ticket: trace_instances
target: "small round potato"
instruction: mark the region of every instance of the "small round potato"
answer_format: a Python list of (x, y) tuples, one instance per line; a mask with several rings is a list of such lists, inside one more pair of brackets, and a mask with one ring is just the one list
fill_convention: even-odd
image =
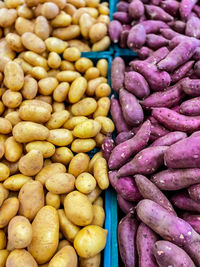
[(104, 97), (108, 97), (110, 95), (111, 91), (111, 90), (110, 86), (106, 83), (101, 83), (103, 84), (98, 85), (95, 91), (96, 96), (99, 98)]
[(24, 74), (22, 69), (20, 65), (17, 63), (13, 61), (12, 62), (8, 62), (5, 67), (4, 72), (4, 82), (7, 87), (11, 90), (15, 91), (19, 91), (22, 87), (24, 83)]
[(99, 77), (100, 73), (98, 69), (99, 68), (93, 67), (92, 67), (88, 69), (85, 73), (84, 77), (88, 80), (90, 80), (95, 79)]
[(101, 127), (100, 123), (96, 123), (96, 121), (89, 119), (81, 123), (76, 126), (75, 127), (73, 131), (73, 135), (79, 138), (90, 138), (95, 136), (100, 132), (101, 128)]
[(55, 150), (55, 146), (52, 144), (48, 142), (44, 141), (33, 141), (35, 142), (31, 142), (26, 145), (26, 151), (29, 152), (32, 150), (39, 150), (42, 154), (44, 158), (48, 158), (52, 156), (53, 154), (54, 156)]
[(46, 77), (48, 78), (41, 79), (38, 83), (39, 89), (39, 93), (43, 95), (51, 95), (56, 87), (58, 86), (58, 82), (56, 78), (52, 77)]
[(75, 178), (72, 174), (66, 173), (58, 173), (51, 176), (46, 180), (45, 185), (48, 191), (55, 194), (63, 194), (68, 193), (74, 190), (75, 186)]
[(90, 159), (88, 155), (84, 153), (78, 153), (78, 154), (74, 156), (70, 163), (68, 168), (68, 172), (75, 176), (76, 177), (80, 174), (88, 170), (88, 166)]
[(97, 42), (106, 36), (107, 32), (107, 26), (103, 23), (99, 22), (93, 25), (92, 26), (89, 31), (89, 37), (92, 43), (96, 43)]
[(60, 38), (53, 37), (49, 37), (49, 38), (45, 40), (45, 42), (47, 49), (51, 52), (55, 52), (59, 54), (64, 52), (63, 51), (67, 48), (68, 45), (67, 42), (64, 41), (59, 39)]
[(54, 90), (53, 93), (53, 97), (55, 101), (60, 102), (64, 102), (66, 99), (68, 94), (69, 88), (69, 83), (65, 82), (61, 82)]
[(48, 21), (44, 16), (38, 16), (35, 21), (35, 26), (34, 31), (36, 35), (44, 41), (49, 37), (50, 33), (50, 29)]
[(72, 152), (69, 148), (65, 147), (60, 147), (58, 148), (57, 148), (53, 156), (52, 157), (52, 161), (55, 162), (61, 163), (65, 165), (66, 165), (71, 161), (73, 157), (73, 153)]
[(73, 114), (73, 115), (78, 116), (86, 116), (90, 115), (95, 111), (97, 107), (97, 103), (95, 99), (88, 97), (85, 98), (76, 103), (72, 105), (72, 109), (71, 110)]
[(23, 87), (21, 91), (22, 94), (25, 99), (30, 99), (28, 100), (35, 98), (36, 94), (37, 94), (38, 88), (37, 81), (29, 75), (26, 75), (24, 79), (24, 83)]
[(96, 144), (95, 140), (91, 139), (76, 139), (72, 142), (71, 146), (71, 150), (74, 152), (79, 153), (83, 152), (84, 153), (88, 152), (95, 148)]
[(113, 132), (115, 127), (114, 124), (111, 119), (103, 116), (99, 116), (94, 119), (99, 122), (101, 125), (101, 132), (105, 134), (111, 133)]
[(104, 204), (103, 199), (100, 195), (94, 202), (94, 203), (92, 204), (97, 205), (103, 208)]
[(6, 90), (2, 97), (3, 104), (7, 107), (10, 108), (15, 108), (19, 107), (22, 101), (22, 96), (20, 92), (10, 91), (12, 90)]
[(73, 130), (76, 126), (77, 125), (87, 120), (87, 117), (83, 116), (75, 116), (73, 117), (72, 117), (68, 120), (67, 121), (64, 125), (63, 127), (70, 130)]
[(89, 59), (85, 57), (82, 57), (76, 61), (75, 66), (75, 67), (77, 70), (78, 71), (82, 73), (85, 73), (89, 68), (93, 67), (93, 62)]
[(25, 183), (26, 183), (32, 180), (31, 177), (23, 175), (24, 174), (16, 174), (9, 177), (9, 178), (5, 180), (3, 184), (6, 189), (14, 191), (19, 191)]
[(73, 141), (73, 137), (72, 132), (66, 129), (61, 128), (59, 129), (50, 130), (49, 136), (47, 140), (48, 141), (53, 144), (57, 146), (67, 146)]
[(44, 42), (43, 41), (43, 40), (33, 33), (29, 32), (24, 33), (21, 37), (22, 43), (26, 49), (27, 48), (29, 50), (39, 54), (45, 51), (46, 47)]
[(56, 17), (59, 13), (59, 9), (57, 5), (56, 4), (51, 2), (46, 2), (48, 3), (44, 3), (41, 9), (41, 11), (42, 15), (48, 19), (52, 19)]
[(0, 117), (0, 134), (9, 134), (12, 130), (12, 125), (9, 120), (8, 120), (4, 118)]
[(51, 26), (55, 28), (60, 27), (66, 27), (70, 25), (72, 20), (72, 19), (69, 13), (67, 12), (62, 11), (52, 20), (51, 21)]
[(38, 150), (32, 150), (29, 152), (19, 160), (19, 169), (22, 174), (29, 176), (33, 176), (37, 174), (42, 168), (43, 164), (43, 158), (42, 153)]
[(73, 39), (77, 39), (75, 38), (79, 37), (80, 33), (80, 29), (79, 25), (69, 25), (68, 27), (56, 28), (53, 32), (53, 36), (65, 41), (71, 40)]
[(65, 50), (63, 54), (63, 58), (68, 61), (76, 61), (80, 58), (81, 54), (79, 50), (80, 49), (78, 49), (74, 47), (70, 47), (66, 49)]
[(63, 111), (58, 111), (53, 113), (50, 118), (48, 122), (46, 123), (46, 127), (51, 130), (52, 129), (57, 129), (63, 126), (63, 124), (67, 121), (70, 116), (70, 113), (66, 110), (61, 110)]
[(94, 190), (96, 186), (96, 181), (94, 177), (90, 174), (86, 172), (81, 173), (76, 179), (75, 184), (75, 185), (78, 191), (82, 192), (80, 193), (88, 194)]

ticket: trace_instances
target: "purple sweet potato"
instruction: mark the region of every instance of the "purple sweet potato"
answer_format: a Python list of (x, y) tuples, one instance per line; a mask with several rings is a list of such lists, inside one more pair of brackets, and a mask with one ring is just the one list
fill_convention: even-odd
[(200, 207), (199, 202), (194, 200), (190, 198), (189, 194), (186, 192), (179, 192), (177, 193), (171, 197), (171, 201), (175, 207), (176, 207), (182, 210), (192, 211), (196, 212), (200, 212)]
[(143, 60), (148, 58), (153, 52), (153, 50), (149, 48), (144, 46), (145, 47), (143, 47), (138, 50), (138, 54), (139, 58)]
[(133, 71), (131, 71), (125, 73), (125, 77), (124, 84), (126, 89), (140, 99), (147, 97), (150, 93), (150, 90), (148, 84), (142, 75), (137, 72)]
[(195, 50), (198, 46), (198, 40), (195, 39), (195, 38), (191, 38), (187, 40), (182, 42), (171, 51), (167, 56), (167, 57), (158, 63), (158, 68), (161, 70), (165, 70), (169, 72), (171, 72), (189, 60), (193, 55), (195, 51)]
[(134, 133), (131, 131), (125, 131), (127, 132), (122, 132), (118, 134), (115, 140), (116, 145), (118, 145), (130, 139), (134, 136)]
[(195, 63), (194, 68), (194, 72), (199, 78), (200, 76), (200, 60), (199, 60)]
[(115, 143), (113, 139), (111, 138), (113, 137), (107, 136), (108, 137), (104, 138), (101, 148), (103, 157), (108, 161), (111, 153), (115, 146)]
[(152, 116), (162, 124), (169, 129), (177, 131), (189, 132), (193, 132), (199, 130), (200, 128), (200, 116), (188, 116), (180, 114), (174, 111), (167, 108), (154, 108), (152, 112)]
[(168, 130), (160, 124), (155, 120), (153, 120), (153, 117), (148, 118), (150, 119), (151, 123), (151, 128), (150, 141), (154, 141), (161, 137), (162, 137), (169, 133), (169, 130)]
[(141, 22), (141, 25), (144, 27), (147, 34), (152, 33), (156, 33), (160, 31), (160, 29), (162, 29), (169, 28), (169, 27), (165, 22), (158, 20), (147, 20), (149, 21), (145, 21)]
[(145, 61), (145, 62), (156, 65), (159, 62), (167, 56), (169, 52), (168, 48), (164, 47), (161, 48), (153, 52)]
[(126, 267), (135, 267), (136, 265), (137, 260), (136, 249), (136, 236), (138, 225), (138, 224), (137, 220), (133, 218), (132, 213), (130, 212), (119, 222), (118, 229), (118, 239), (120, 255), (123, 262)]
[(156, 186), (162, 190), (174, 191), (177, 190), (182, 189), (194, 184), (200, 183), (200, 169), (198, 168), (190, 168), (188, 169), (177, 169), (179, 170), (173, 169), (168, 169), (157, 173), (152, 176), (151, 180)]
[(169, 14), (166, 12), (161, 8), (157, 6), (151, 5), (145, 5), (145, 9), (147, 14), (150, 19), (155, 20), (159, 20), (164, 22), (168, 22), (173, 20), (173, 17)]
[(136, 240), (137, 250), (139, 257), (139, 266), (142, 267), (157, 267), (156, 261), (153, 254), (153, 248), (155, 243), (158, 239), (158, 236), (147, 226), (143, 223), (141, 223), (138, 228), (137, 233)]
[(200, 97), (195, 97), (197, 98), (190, 99), (184, 102), (180, 105), (180, 113), (185, 114), (183, 115), (194, 116), (199, 116), (200, 114)]
[(125, 1), (121, 1), (117, 3), (117, 11), (127, 12), (128, 11), (129, 3), (128, 3)]
[(186, 94), (194, 97), (195, 96), (200, 96), (200, 79), (193, 79), (185, 78), (183, 82), (182, 83), (182, 88), (183, 90)]
[(111, 81), (112, 89), (117, 92), (123, 87), (124, 80), (125, 68), (125, 64), (124, 60), (120, 57), (115, 57), (112, 63), (111, 70)]
[(129, 5), (128, 12), (130, 17), (136, 20), (140, 18), (143, 14), (144, 16), (144, 7), (143, 3), (139, 0), (136, 0), (132, 1)]
[(185, 41), (190, 40), (191, 37), (186, 36), (181, 34), (178, 34), (178, 35), (172, 38), (169, 43), (169, 47), (171, 50), (178, 46), (179, 44)]
[(161, 29), (160, 32), (162, 35), (164, 37), (169, 40), (170, 40), (179, 35), (179, 34), (171, 29)]
[(170, 108), (173, 110), (178, 113), (180, 113), (180, 106), (177, 105), (177, 106)]
[(178, 1), (174, 0), (166, 0), (161, 3), (161, 7), (168, 13), (173, 16), (176, 16), (179, 9), (180, 3)]
[(197, 47), (194, 54), (192, 58), (193, 59), (197, 61), (198, 60), (200, 60), (200, 47)]
[(125, 121), (123, 117), (122, 111), (118, 100), (114, 98), (111, 98), (111, 106), (110, 110), (113, 122), (115, 123), (115, 126), (118, 133), (122, 132), (126, 132), (129, 131), (129, 128)]
[(171, 132), (167, 134), (166, 135), (161, 137), (152, 143), (151, 146), (169, 146), (187, 137), (186, 133), (181, 132), (177, 131), (173, 132)]
[(196, 215), (186, 214), (188, 215), (184, 215), (183, 218), (186, 222), (190, 224), (197, 233), (200, 234), (200, 215)]
[(126, 163), (129, 158), (133, 155), (134, 155), (144, 148), (147, 144), (148, 143), (151, 131), (151, 124), (149, 120), (145, 121), (147, 122), (144, 122), (137, 134), (130, 139), (116, 146), (113, 150), (110, 156), (108, 164), (110, 169), (117, 169), (125, 163)]
[(191, 185), (188, 189), (189, 197), (190, 195), (191, 199), (196, 200), (194, 201), (200, 202), (200, 184), (194, 184), (196, 185)]
[(144, 119), (144, 115), (143, 110), (141, 106), (135, 96), (128, 92), (128, 91), (124, 89), (120, 89), (119, 94), (119, 99), (122, 109), (123, 116), (125, 120), (128, 124), (132, 126), (136, 126), (140, 124)]
[(185, 34), (188, 36), (193, 37), (199, 39), (200, 37), (200, 19), (197, 17), (193, 16), (187, 21), (186, 26)]
[(116, 20), (114, 20), (109, 23), (109, 27), (108, 32), (109, 30), (109, 35), (111, 39), (114, 43), (117, 43), (119, 41), (120, 35), (123, 29), (122, 30), (122, 26), (120, 22)]
[(140, 174), (147, 175), (153, 174), (164, 162), (164, 152), (169, 148), (166, 146), (157, 146), (155, 147), (150, 147), (146, 148), (141, 151), (129, 162), (120, 168), (117, 174), (119, 178), (120, 177), (130, 175)]
[(119, 206), (123, 213), (124, 212), (126, 214), (128, 214), (132, 209), (133, 211), (135, 207), (135, 203), (133, 202), (128, 201), (123, 198), (120, 194), (117, 194), (117, 201)]
[(197, 1), (198, 0), (182, 0), (180, 4), (179, 12), (180, 12), (181, 17), (183, 20), (187, 20), (191, 13), (193, 8)]
[(143, 75), (146, 80), (149, 84), (152, 90), (157, 91), (161, 91), (168, 87), (170, 84), (171, 80), (170, 76), (166, 71), (162, 71), (160, 72), (156, 66), (145, 61), (140, 61), (136, 60), (138, 61), (133, 61), (129, 64), (133, 67), (133, 69)]
[(189, 256), (184, 250), (170, 242), (166, 241), (159, 241), (155, 243), (153, 253), (159, 266), (160, 267), (166, 267), (173, 266), (180, 267), (182, 266), (195, 267), (195, 265), (192, 260)]
[(159, 48), (164, 47), (162, 46), (167, 46), (169, 42), (167, 39), (161, 36), (154, 34), (148, 34), (146, 37), (146, 45), (152, 49), (157, 50)]
[(151, 4), (154, 5), (160, 6), (159, 5), (161, 4), (162, 0), (151, 0)]
[(183, 168), (198, 168), (200, 165), (200, 135), (195, 135), (184, 139), (170, 146), (167, 151), (166, 151), (164, 156), (165, 162), (168, 168), (176, 168), (174, 169)]
[(159, 188), (143, 175), (136, 175), (134, 176), (137, 187), (140, 193), (144, 199), (149, 199), (155, 202), (166, 209), (174, 214), (176, 214), (171, 204), (165, 195), (161, 192)]
[(126, 30), (128, 29), (124, 30), (123, 30), (120, 35), (120, 39), (119, 44), (121, 48), (126, 48), (127, 47), (127, 43), (129, 32), (131, 30)]
[(108, 176), (110, 183), (115, 190), (116, 186), (118, 180), (117, 175), (117, 171), (109, 171), (108, 174)]
[(146, 32), (144, 28), (141, 24), (136, 24), (138, 25), (133, 26), (131, 30), (130, 29), (127, 41), (127, 44), (130, 49), (141, 48), (144, 44), (146, 40)]
[(178, 82), (180, 80), (185, 77), (187, 73), (191, 70), (194, 64), (194, 61), (189, 61), (187, 62), (180, 67), (174, 71), (174, 72), (171, 76), (171, 81), (174, 83)]
[(175, 20), (172, 26), (172, 27), (175, 31), (179, 33), (184, 34), (185, 32), (186, 23), (185, 22), (180, 20), (176, 20), (176, 22)]
[(194, 5), (193, 10), (197, 15), (199, 18), (200, 16), (200, 6), (198, 5)]
[(129, 15), (128, 14), (128, 13), (120, 11), (119, 12), (115, 12), (113, 15), (113, 19), (116, 20), (120, 21), (122, 24), (127, 24), (131, 23), (131, 19)]

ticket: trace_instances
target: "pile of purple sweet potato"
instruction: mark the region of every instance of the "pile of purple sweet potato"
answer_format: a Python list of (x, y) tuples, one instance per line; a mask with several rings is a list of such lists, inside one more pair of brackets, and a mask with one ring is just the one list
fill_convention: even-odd
[(138, 53), (139, 58), (128, 63), (120, 57), (116, 57), (112, 62), (111, 77), (112, 87), (116, 94), (111, 100), (111, 115), (116, 127), (117, 135), (114, 141), (110, 136), (106, 138), (102, 146), (103, 155), (108, 161), (110, 182), (118, 194), (118, 205), (126, 215), (120, 222), (118, 228), (118, 239), (121, 258), (126, 267), (152, 267), (156, 266), (167, 267), (187, 267), (200, 266), (200, 39), (200, 7), (196, 0), (166, 0), (162, 1), (156, 0), (146, 1), (134, 0), (129, 3), (121, 0), (118, 4), (118, 10), (114, 15), (115, 20), (110, 23), (110, 36), (115, 43), (119, 41), (122, 47), (126, 45)]

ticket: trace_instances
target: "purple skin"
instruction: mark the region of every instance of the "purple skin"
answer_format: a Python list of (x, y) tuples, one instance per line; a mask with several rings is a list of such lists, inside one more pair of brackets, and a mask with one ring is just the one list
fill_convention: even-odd
[(113, 90), (118, 93), (119, 91), (123, 86), (124, 80), (125, 68), (125, 64), (124, 60), (120, 57), (115, 57), (112, 63), (111, 70), (111, 85)]
[(175, 132), (171, 132), (167, 134), (166, 135), (159, 138), (150, 145), (152, 146), (169, 146), (187, 137), (186, 133), (181, 132), (177, 131)]
[(122, 132), (118, 134), (115, 140), (116, 145), (118, 145), (128, 140), (134, 136), (134, 133), (132, 131), (128, 131), (126, 132)]
[(121, 12), (115, 12), (113, 15), (113, 19), (116, 20), (120, 21), (122, 24), (127, 24), (131, 23), (131, 19), (128, 14), (129, 13), (123, 12), (119, 11)]
[(133, 202), (128, 201), (123, 198), (120, 194), (117, 194), (117, 201), (119, 206), (123, 213), (124, 212), (126, 214), (128, 214), (132, 209), (133, 211), (135, 207), (135, 203)]
[(131, 67), (136, 71), (143, 75), (146, 80), (149, 84), (150, 86), (153, 91), (161, 91), (168, 87), (170, 85), (171, 79), (170, 75), (165, 71), (160, 72), (156, 66), (145, 61), (137, 61), (139, 60), (130, 62)]
[(109, 171), (108, 174), (109, 181), (113, 188), (116, 190), (117, 181), (118, 181), (117, 175), (117, 171)]
[(194, 184), (196, 185), (191, 185), (188, 189), (189, 196), (195, 201), (200, 202), (200, 184)]
[(113, 98), (111, 98), (111, 106), (110, 110), (113, 122), (114, 122), (116, 129), (118, 133), (125, 132), (129, 131), (130, 130), (128, 125), (126, 123), (123, 117), (122, 111), (118, 100)]
[(190, 40), (190, 37), (184, 36), (186, 35), (179, 34), (178, 35), (171, 39), (171, 41), (169, 43), (169, 47), (171, 50), (178, 46), (180, 43), (185, 41)]
[(139, 49), (138, 54), (139, 58), (143, 60), (148, 58), (153, 52), (153, 50), (147, 47), (143, 47)]
[(195, 97), (196, 96), (200, 96), (200, 79), (193, 79), (185, 78), (183, 83), (182, 84), (182, 88), (184, 92), (188, 95)]
[(189, 256), (184, 250), (170, 242), (166, 241), (157, 241), (154, 246), (153, 253), (159, 266), (160, 267), (166, 267), (173, 266), (180, 267), (182, 266), (195, 267), (195, 265), (192, 260)]
[(195, 63), (194, 67), (194, 71), (197, 76), (200, 77), (200, 60), (199, 60)]
[(197, 0), (182, 0), (180, 4), (179, 13), (180, 11), (181, 18), (185, 21), (187, 20), (191, 13), (194, 6), (197, 2)]
[(127, 47), (127, 43), (129, 32), (129, 30), (123, 30), (120, 35), (120, 40), (119, 44), (121, 48), (126, 48)]
[(176, 83), (177, 82), (186, 76), (186, 75), (192, 68), (194, 64), (194, 61), (189, 61), (187, 62), (180, 67), (174, 71), (175, 72), (171, 75), (171, 79), (173, 83)]
[(159, 138), (164, 136), (169, 133), (169, 130), (168, 130), (158, 123), (152, 123), (151, 128), (151, 132), (150, 139), (149, 139), (151, 142), (157, 140)]
[(194, 39), (195, 38), (190, 38), (190, 40), (187, 40), (182, 42), (169, 53), (167, 57), (158, 63), (158, 67), (160, 70), (164, 70), (170, 72), (172, 72), (177, 68), (189, 60), (193, 55), (195, 51), (195, 50), (198, 46), (198, 40)]
[(194, 116), (200, 116), (200, 97), (195, 97), (197, 98), (190, 99), (184, 102), (180, 105), (180, 113), (185, 114), (183, 115)]
[(123, 262), (126, 267), (136, 267), (137, 256), (136, 253), (136, 244), (135, 244), (138, 225), (138, 224), (137, 220), (133, 218), (132, 212), (130, 212), (119, 222), (118, 227), (118, 239), (120, 255)]
[(200, 16), (200, 6), (198, 5), (194, 5), (193, 10), (197, 15), (199, 18)]
[(194, 16), (193, 16), (187, 21), (186, 26), (185, 34), (188, 36), (193, 37), (199, 39), (200, 37), (200, 19)]
[(187, 169), (177, 169), (179, 170), (173, 169), (168, 169), (157, 173), (152, 176), (151, 180), (156, 186), (162, 190), (173, 191), (174, 191), (189, 187), (191, 185), (198, 183), (200, 183), (200, 169), (198, 168), (191, 168)]
[(197, 47), (194, 54), (192, 58), (193, 59), (196, 61), (200, 60), (200, 47)]
[(117, 169), (129, 160), (129, 158), (137, 153), (143, 149), (147, 144), (148, 143), (151, 131), (151, 125), (149, 120), (146, 120), (148, 121), (144, 122), (140, 129), (135, 136), (128, 140), (116, 146), (113, 150), (110, 156), (108, 164), (110, 169)]
[(181, 34), (184, 34), (185, 32), (186, 23), (180, 20), (176, 20), (176, 22), (175, 20), (172, 26), (173, 29), (177, 32)]
[(161, 29), (160, 32), (162, 35), (164, 37), (169, 40), (170, 40), (177, 36), (178, 34), (179, 36), (179, 34), (171, 29)]
[(200, 215), (189, 215), (191, 214), (184, 216), (183, 215), (183, 219), (192, 226), (193, 229), (199, 234), (200, 234)]
[(162, 0), (151, 0), (151, 4), (154, 5), (158, 5), (159, 6), (161, 4)]
[(146, 45), (152, 49), (156, 50), (164, 46), (167, 46), (169, 42), (167, 39), (161, 36), (154, 34), (148, 34), (146, 37)]
[(150, 147), (146, 148), (141, 151), (129, 162), (120, 168), (117, 174), (118, 177), (123, 177), (123, 176), (139, 174), (148, 175), (153, 174), (164, 162), (164, 152), (169, 148), (166, 146), (157, 146), (155, 147)]
[(144, 115), (143, 110), (136, 97), (124, 89), (120, 89), (119, 94), (119, 99), (122, 110), (123, 116), (126, 122), (131, 126), (136, 126), (140, 124), (141, 124), (144, 119)]
[(139, 257), (139, 266), (142, 267), (157, 267), (157, 264), (153, 254), (153, 247), (155, 243), (158, 239), (158, 236), (147, 226), (143, 223), (141, 223), (138, 228), (137, 232), (136, 241), (137, 249)]
[(132, 71), (128, 72), (125, 72), (125, 77), (124, 84), (126, 89), (137, 97), (137, 98), (142, 99), (146, 97), (150, 94), (150, 89), (147, 82), (146, 81), (142, 75), (136, 72)]
[(139, 0), (136, 0), (132, 1), (129, 5), (128, 12), (130, 17), (134, 19), (135, 20), (136, 20), (143, 16), (144, 14), (144, 7), (143, 3)]
[(104, 158), (108, 161), (111, 153), (115, 146), (114, 139), (113, 141), (112, 137), (107, 136), (109, 137), (104, 138), (101, 148), (102, 150), (102, 154)]
[(133, 178), (134, 177), (122, 177), (117, 180), (116, 186), (115, 188), (117, 193), (121, 195), (124, 199), (128, 201), (137, 202), (141, 200), (143, 198), (139, 191), (135, 182)]
[(175, 0), (164, 0), (166, 1), (162, 1), (161, 4), (161, 8), (165, 10), (168, 13), (174, 17), (177, 15), (179, 9), (180, 3)]
[(169, 27), (165, 22), (157, 20), (156, 21), (154, 20), (149, 20), (141, 22), (141, 25), (144, 27), (147, 34), (151, 33), (155, 33), (160, 32), (160, 29), (170, 28)]
[(141, 48), (144, 44), (146, 40), (146, 33), (144, 27), (140, 24), (138, 24), (133, 27), (132, 28), (129, 32), (128, 38), (127, 40), (127, 44), (130, 49)]
[(120, 1), (119, 3), (118, 1), (117, 7), (117, 11), (127, 12), (128, 11), (129, 3), (128, 3), (124, 1)]
[(178, 113), (180, 113), (180, 106), (177, 105), (177, 106), (171, 108), (172, 110)]
[(166, 12), (161, 8), (157, 6), (151, 5), (145, 5), (145, 8), (146, 12), (150, 19), (155, 20), (159, 20), (165, 22), (173, 21), (173, 17)]
[(190, 133), (196, 131), (200, 129), (200, 117), (188, 116), (180, 114), (174, 111), (167, 108), (154, 108), (152, 112), (152, 116), (156, 119), (167, 128), (173, 130), (177, 131), (190, 132)]
[(136, 175), (134, 176), (137, 187), (138, 188), (140, 193), (144, 199), (149, 199), (155, 202), (161, 206), (174, 214), (176, 214), (176, 213), (173, 208), (173, 207), (165, 195), (161, 192), (159, 188), (143, 175)]
[(120, 22), (116, 20), (114, 20), (109, 23), (109, 27), (108, 32), (109, 30), (109, 35), (111, 39), (114, 43), (117, 43), (119, 40), (122, 30), (122, 26)]
[(194, 200), (190, 198), (189, 194), (186, 192), (179, 192), (175, 194), (175, 195), (171, 197), (171, 201), (175, 207), (176, 207), (182, 210), (189, 211), (200, 212), (200, 207), (199, 202), (195, 201)]
[(145, 62), (156, 65), (159, 62), (163, 59), (168, 55), (169, 51), (166, 47), (163, 47), (153, 52), (145, 61)]

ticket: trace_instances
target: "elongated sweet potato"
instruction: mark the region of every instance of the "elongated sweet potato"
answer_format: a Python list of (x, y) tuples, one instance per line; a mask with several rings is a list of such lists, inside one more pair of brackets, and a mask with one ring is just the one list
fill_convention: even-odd
[(120, 39), (119, 44), (121, 48), (127, 48), (127, 42), (130, 29), (126, 29), (122, 31), (120, 35)]
[(194, 68), (194, 72), (199, 78), (200, 76), (200, 60), (199, 60), (195, 63)]
[(200, 19), (198, 17), (192, 16), (191, 16), (187, 22), (186, 25), (185, 34), (188, 36), (193, 37), (199, 39), (200, 37)]
[(174, 72), (171, 76), (171, 81), (174, 83), (178, 82), (180, 80), (185, 77), (187, 73), (191, 70), (194, 64), (194, 61), (189, 61), (187, 62), (176, 70)]
[(133, 202), (128, 201), (123, 198), (120, 194), (117, 194), (117, 201), (119, 206), (123, 213), (124, 212), (126, 214), (128, 214), (130, 211), (135, 209), (135, 203)]
[(102, 154), (104, 158), (108, 161), (109, 158), (112, 151), (115, 146), (114, 139), (113, 141), (112, 137), (108, 136), (109, 137), (104, 138), (101, 148), (102, 150)]
[(122, 132), (118, 134), (115, 140), (116, 145), (118, 145), (130, 139), (134, 136), (134, 133), (131, 131), (124, 131), (126, 132)]
[(162, 267), (176, 266), (177, 267), (186, 266), (195, 267), (195, 265), (194, 263), (187, 253), (182, 249), (172, 243), (168, 241), (157, 241), (154, 246), (154, 248), (153, 253), (159, 266)]
[(150, 20), (146, 21), (141, 22), (141, 25), (144, 27), (147, 34), (150, 33), (156, 33), (160, 31), (160, 29), (169, 28), (169, 27), (165, 22), (158, 20)]
[(186, 36), (182, 34), (178, 34), (178, 35), (172, 38), (169, 43), (169, 47), (171, 50), (178, 46), (181, 42), (185, 41), (190, 40), (190, 37)]
[(139, 0), (136, 0), (132, 1), (129, 5), (128, 12), (130, 17), (137, 20), (138, 19), (142, 16), (144, 15), (144, 7), (143, 3)]
[(189, 196), (194, 200), (198, 202), (200, 201), (200, 184), (194, 184), (196, 185), (191, 185), (188, 189)]
[(178, 34), (179, 36), (179, 34), (171, 29), (161, 29), (160, 32), (162, 35), (164, 37), (169, 40), (170, 40), (177, 36)]
[(117, 171), (109, 171), (108, 176), (110, 183), (114, 189), (116, 189), (116, 185), (118, 180), (117, 175)]
[(176, 20), (176, 22), (175, 20), (172, 26), (172, 27), (175, 31), (179, 33), (184, 34), (185, 32), (186, 23), (184, 21), (180, 20)]
[(148, 58), (153, 52), (153, 50), (149, 48), (144, 46), (145, 47), (141, 47), (138, 51), (138, 54), (139, 58), (143, 60)]
[(191, 13), (193, 8), (197, 1), (198, 0), (182, 0), (180, 4), (179, 12), (180, 12), (181, 17), (183, 20), (187, 20)]
[(159, 20), (164, 22), (168, 22), (173, 20), (173, 17), (169, 14), (166, 12), (161, 8), (157, 6), (151, 5), (145, 5), (145, 9), (147, 13), (147, 15), (151, 18), (149, 19), (155, 20)]
[(115, 20), (114, 20), (109, 23), (109, 27), (108, 32), (109, 30), (109, 35), (111, 39), (114, 43), (117, 43), (119, 41), (120, 35), (123, 29), (121, 23), (119, 21)]
[(183, 218), (184, 220), (189, 223), (198, 234), (200, 234), (200, 215), (193, 215), (189, 214), (185, 215), (184, 213)]
[(171, 132), (162, 137), (159, 138), (152, 143), (151, 146), (169, 146), (187, 137), (187, 134), (183, 132), (175, 131), (176, 132)]
[(185, 78), (183, 82), (182, 83), (182, 88), (183, 90), (186, 94), (194, 97), (195, 96), (200, 96), (200, 79), (195, 79)]
[(176, 207), (182, 210), (189, 211), (200, 212), (200, 207), (199, 202), (194, 200), (190, 198), (189, 194), (186, 192), (179, 192), (177, 193), (171, 197), (171, 201), (175, 207)]
[(139, 266), (142, 267), (157, 267), (157, 264), (153, 254), (153, 248), (155, 243), (158, 239), (158, 236), (147, 226), (143, 223), (141, 223), (138, 228), (137, 233), (136, 240), (137, 250), (139, 257)]
[(127, 12), (126, 12), (118, 11), (120, 12), (115, 12), (113, 15), (113, 19), (116, 20), (120, 21), (122, 24), (129, 24), (131, 21), (131, 19)]
[(163, 47), (153, 52), (145, 61), (145, 62), (156, 65), (159, 62), (163, 59), (168, 55), (169, 51), (167, 47)]
[(127, 44), (130, 49), (141, 48), (144, 44), (146, 40), (146, 33), (145, 28), (140, 24), (136, 24), (138, 25), (133, 26), (131, 30), (130, 29), (127, 41)]
[(164, 0), (166, 1), (162, 1), (161, 6), (166, 12), (173, 16), (176, 16), (179, 9), (179, 7), (180, 3), (178, 1), (174, 0)]
[(145, 121), (147, 122), (144, 122), (137, 134), (130, 139), (116, 146), (113, 150), (110, 156), (108, 164), (110, 169), (117, 169), (125, 163), (126, 163), (129, 158), (133, 155), (134, 155), (143, 149), (147, 144), (148, 143), (151, 131), (151, 124), (149, 120)]
[(167, 39), (162, 36), (161, 36), (154, 34), (148, 34), (146, 37), (146, 43), (149, 48), (150, 46), (150, 48), (155, 50), (164, 46), (167, 46), (169, 42)]
[(195, 97), (197, 98), (190, 99), (184, 102), (180, 105), (180, 113), (184, 114), (185, 115), (192, 116), (196, 116), (200, 115), (200, 97)]
[(195, 60), (200, 60), (200, 47), (197, 47), (194, 54), (192, 58)]
[(165, 146), (158, 146), (154, 147), (151, 147), (144, 149), (137, 154), (132, 160), (120, 168), (117, 174), (119, 178), (120, 177), (129, 175), (140, 174), (146, 175), (153, 174), (164, 162), (164, 153), (167, 149), (169, 147)]
[(118, 92), (123, 86), (124, 81), (125, 65), (124, 61), (121, 57), (117, 57), (113, 60), (111, 70), (111, 84), (114, 91)]
[(121, 1), (117, 3), (117, 11), (127, 12), (128, 11), (129, 3), (128, 3), (124, 1)]
[(151, 128), (150, 141), (154, 141), (161, 137), (162, 137), (169, 133), (169, 130), (168, 130), (159, 123), (152, 117), (149, 117), (149, 118), (151, 122)]

